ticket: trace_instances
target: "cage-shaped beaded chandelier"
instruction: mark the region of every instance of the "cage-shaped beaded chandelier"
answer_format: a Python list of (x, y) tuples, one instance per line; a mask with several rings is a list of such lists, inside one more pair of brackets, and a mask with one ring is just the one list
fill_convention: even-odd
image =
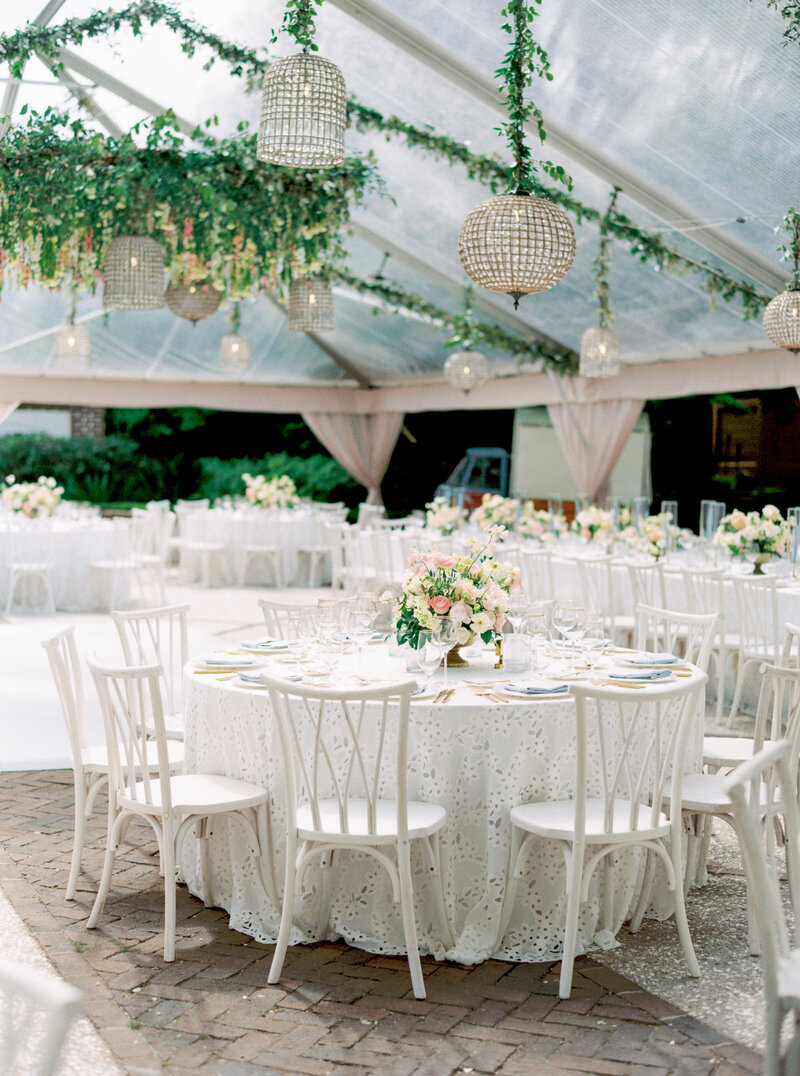
[(444, 375), (448, 382), (454, 387), (461, 390), (466, 394), (484, 385), (490, 377), (489, 364), (487, 359), (482, 353), (468, 349), (453, 352), (447, 359), (444, 366)]
[(800, 214), (791, 207), (783, 221), (790, 232), (790, 239), (787, 245), (780, 248), (786, 257), (791, 257), (793, 261), (793, 270), (788, 289), (771, 300), (765, 310), (763, 321), (764, 331), (773, 344), (796, 353), (800, 351)]
[(289, 292), (289, 316), (288, 327), (290, 331), (303, 332), (317, 332), (333, 330), (335, 326), (332, 293), (327, 283), (318, 276), (307, 278), (298, 278), (292, 282)]
[(257, 150), (258, 160), (279, 165), (319, 169), (335, 167), (343, 163), (345, 155), (344, 135), (346, 124), (346, 89), (343, 75), (336, 65), (323, 57), (303, 53), (278, 60), (267, 69), (263, 84)]
[(103, 269), (103, 305), (105, 310), (150, 310), (165, 306), (165, 277), (164, 252), (161, 246), (149, 237), (138, 235), (127, 235), (115, 238), (108, 244)]
[(88, 369), (90, 365), (91, 351), (91, 340), (88, 327), (82, 324), (75, 324), (71, 321), (57, 329), (54, 336), (53, 366), (63, 370), (75, 371)]
[[(532, 195), (534, 166), (525, 139), (525, 122), (535, 118), (542, 141), (545, 137), (542, 115), (533, 102), (525, 100), (525, 92), (535, 73), (551, 79), (547, 54), (534, 40), (529, 25), (538, 12), (526, 0), (514, 0), (503, 12), (506, 18), (503, 28), (515, 38), (497, 73), (506, 91), (509, 119), (501, 128), (506, 136), (514, 158), (509, 192), (483, 201), (469, 212), (460, 229), (458, 251), (464, 271), (476, 283), (490, 290), (511, 294), (516, 309), (522, 296), (547, 290), (559, 282), (573, 264), (576, 248), (574, 230), (563, 209), (551, 201)], [(566, 179), (563, 169), (547, 163), (549, 174)]]
[(220, 348), (220, 368), (229, 372), (243, 372), (250, 368), (252, 356), (251, 344), (247, 336), (239, 334), (228, 334), (223, 337)]
[(594, 326), (586, 330), (582, 336), (580, 350), (580, 376), (594, 378), (612, 377), (620, 373), (619, 355), (620, 351), (619, 341), (613, 330), (602, 326)]
[(166, 292), (166, 302), (168, 307), (176, 316), (195, 323), (214, 314), (218, 307), (222, 297), (221, 293), (207, 281), (188, 281), (179, 280), (170, 284)]

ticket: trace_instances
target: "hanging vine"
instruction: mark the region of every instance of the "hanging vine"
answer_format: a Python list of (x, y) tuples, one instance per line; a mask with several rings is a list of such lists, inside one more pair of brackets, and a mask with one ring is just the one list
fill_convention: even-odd
[(786, 290), (800, 290), (800, 214), (794, 207), (790, 207), (783, 221), (784, 228), (789, 234), (789, 239), (777, 248), (782, 252), (783, 260), (792, 262), (793, 267), (790, 281)]
[(800, 43), (800, 0), (767, 0), (767, 6), (778, 9), (782, 17), (788, 24), (783, 33), (784, 45), (792, 43)]
[(608, 228), (608, 221), (613, 216), (620, 188), (614, 187), (607, 211), (600, 221), (598, 251), (593, 261), (592, 270), (592, 277), (594, 284), (593, 298), (597, 300), (598, 306), (599, 324), (601, 328), (609, 328), (614, 318), (610, 305), (609, 278), (610, 266), (609, 262), (610, 258)]
[[(71, 18), (59, 24), (40, 26), (30, 24), (13, 33), (0, 37), (0, 62), (8, 62), (12, 76), (20, 78), (24, 64), (37, 51), (52, 58), (55, 70), (62, 67), (57, 54), (64, 45), (80, 45), (84, 40), (106, 36), (125, 27), (139, 37), (145, 25), (165, 24), (176, 36), (185, 55), (192, 56), (201, 48), (209, 51), (203, 66), (208, 70), (218, 59), (228, 64), (233, 74), (245, 78), (250, 89), (259, 85), (269, 62), (266, 52), (233, 44), (183, 16), (171, 5), (155, 0), (138, 0), (120, 10), (97, 11), (83, 18)], [(698, 277), (711, 296), (729, 302), (740, 300), (744, 319), (759, 317), (770, 298), (751, 284), (686, 255), (666, 243), (659, 234), (640, 229), (629, 217), (616, 213), (606, 221), (608, 234), (626, 246), (632, 255), (656, 269), (677, 275), (691, 274)], [(412, 149), (417, 149), (464, 168), (467, 175), (497, 193), (508, 187), (508, 165), (498, 157), (472, 153), (463, 143), (438, 133), (429, 126), (420, 128), (394, 115), (386, 116), (352, 98), (348, 103), (349, 118), (358, 130), (379, 132), (387, 138), (400, 137)], [(548, 186), (534, 172), (530, 173), (531, 194), (557, 202), (580, 221), (601, 219), (601, 211), (580, 201), (561, 186)], [(800, 40), (800, 0), (793, 0), (780, 10), (786, 19), (793, 20), (784, 37)]]
[[(318, 47), (314, 40), (315, 32), (315, 6), (321, 6), (322, 0), (286, 0), (286, 7), (281, 26), (282, 31), (290, 35), (304, 51), (318, 51)], [(278, 31), (273, 29), (270, 39), (271, 43), (276, 43), (278, 39)]]

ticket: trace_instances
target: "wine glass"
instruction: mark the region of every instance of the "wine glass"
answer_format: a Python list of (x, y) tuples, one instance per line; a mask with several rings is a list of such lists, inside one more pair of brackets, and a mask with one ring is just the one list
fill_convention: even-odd
[(419, 645), (417, 649), (417, 658), (420, 668), (426, 677), (425, 691), (430, 693), (433, 674), (441, 662), (441, 649), (432, 632), (419, 632)]
[(529, 604), (529, 598), (523, 593), (514, 593), (509, 596), (508, 607), (505, 614), (515, 633), (519, 631), (521, 623)]
[(356, 604), (349, 611), (348, 633), (357, 647), (357, 668), (359, 673), (363, 673), (364, 652), (372, 636), (372, 627), (373, 615), (371, 611), (365, 611)]
[(541, 675), (546, 664), (545, 659), (549, 640), (548, 633), (545, 627), (543, 615), (535, 613), (524, 618), (520, 626), (520, 631), (527, 644), (531, 672), (534, 677)]
[(585, 659), (591, 674), (603, 653), (605, 643), (605, 625), (600, 617), (586, 617), (583, 638)]
[(576, 653), (577, 645), (583, 637), (586, 629), (586, 623), (585, 610), (581, 607), (577, 606), (573, 606), (575, 617), (573, 625), (564, 633), (571, 643), (571, 675), (575, 675), (576, 671)]
[(448, 655), (451, 648), (457, 644), (459, 635), (459, 625), (447, 617), (437, 617), (432, 630), (432, 636), (439, 646), (444, 668), (444, 683), (447, 684), (448, 676)]
[(565, 650), (570, 631), (577, 625), (579, 617), (577, 606), (569, 602), (557, 602), (553, 611), (552, 621), (553, 627), (562, 637)]

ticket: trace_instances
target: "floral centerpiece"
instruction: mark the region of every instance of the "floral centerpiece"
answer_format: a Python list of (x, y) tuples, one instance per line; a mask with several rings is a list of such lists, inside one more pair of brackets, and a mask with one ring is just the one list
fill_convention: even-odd
[(526, 538), (536, 539), (542, 542), (553, 541), (568, 530), (568, 525), (564, 513), (558, 513), (551, 517), (550, 512), (544, 509), (537, 509), (533, 500), (523, 502), (519, 520), (515, 527), (515, 531)]
[(451, 505), (447, 497), (439, 496), (426, 504), (426, 527), (432, 530), (437, 530), (444, 536), (452, 534), (466, 518), (466, 511), (456, 505)]
[(459, 626), (458, 646), (467, 645), (474, 635), (480, 636), (484, 642), (490, 642), (494, 633), (503, 629), (510, 593), (522, 590), (519, 572), (510, 565), (495, 560), (496, 539), (502, 538), (501, 527), (493, 527), (488, 542), (470, 539), (470, 553), (459, 556), (448, 555), (433, 548), (426, 551), (415, 550), (410, 557), (399, 600), (395, 608), (397, 642), (417, 649), (421, 646), (420, 633), (434, 629), (437, 617), (448, 618)]
[(577, 513), (572, 524), (572, 529), (579, 537), (592, 541), (603, 541), (608, 539), (614, 528), (614, 516), (612, 512), (601, 508), (595, 505), (590, 505)]
[(755, 574), (763, 574), (760, 566), (774, 556), (780, 556), (786, 551), (789, 539), (789, 526), (776, 506), (770, 504), (765, 506), (761, 512), (753, 511), (746, 513), (736, 509), (722, 519), (714, 539), (715, 543), (726, 551), (731, 557), (749, 559), (755, 561)]
[(618, 540), (631, 548), (647, 554), (658, 560), (667, 550), (666, 532), (669, 525), (670, 546), (671, 550), (684, 549), (686, 538), (692, 533), (669, 522), (672, 518), (672, 513), (661, 513), (645, 517), (640, 521), (639, 528), (633, 525), (624, 527), (618, 535)]
[(0, 501), (5, 509), (20, 513), (31, 519), (43, 516), (50, 516), (61, 501), (64, 491), (62, 486), (58, 485), (55, 478), (41, 475), (36, 482), (18, 482), (12, 473), (6, 477), (0, 492)]
[(281, 475), (268, 479), (263, 475), (252, 475), (245, 473), (241, 476), (245, 484), (245, 496), (248, 502), (254, 505), (265, 509), (290, 507), (298, 502), (295, 482), (287, 475)]
[(516, 523), (519, 511), (519, 501), (514, 498), (508, 498), (498, 494), (485, 493), (482, 498), (481, 504), (474, 509), (469, 517), (471, 523), (480, 529), (488, 532), (495, 526), (511, 529)]

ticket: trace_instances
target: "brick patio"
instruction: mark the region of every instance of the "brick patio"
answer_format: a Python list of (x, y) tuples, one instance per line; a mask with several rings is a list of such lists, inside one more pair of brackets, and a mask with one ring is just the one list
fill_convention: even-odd
[(495, 1073), (513, 1076), (566, 1073), (732, 1076), (762, 1071), (761, 1058), (610, 970), (579, 958), (571, 1000), (557, 998), (558, 964), (516, 965), (492, 960), (471, 968), (425, 960), (427, 1001), (413, 999), (405, 959), (380, 957), (332, 943), (290, 949), (280, 988), (265, 985), (272, 949), (228, 928), (226, 912), (206, 909), (183, 888), (178, 891), (177, 957), (171, 966), (161, 960), (163, 900), (151, 832), (135, 825), (117, 861), (114, 884), (98, 930), (84, 928), (100, 873), (106, 821), (100, 812), (91, 819), (78, 900), (68, 903), (63, 897), (72, 845), (72, 782), (68, 771), (0, 774), (0, 886), (59, 972), (87, 993), (87, 1014), (123, 1068), (134, 1076), (194, 1071), (222, 1076), (253, 1076), (276, 1073), (444, 1076), (455, 1072)]

